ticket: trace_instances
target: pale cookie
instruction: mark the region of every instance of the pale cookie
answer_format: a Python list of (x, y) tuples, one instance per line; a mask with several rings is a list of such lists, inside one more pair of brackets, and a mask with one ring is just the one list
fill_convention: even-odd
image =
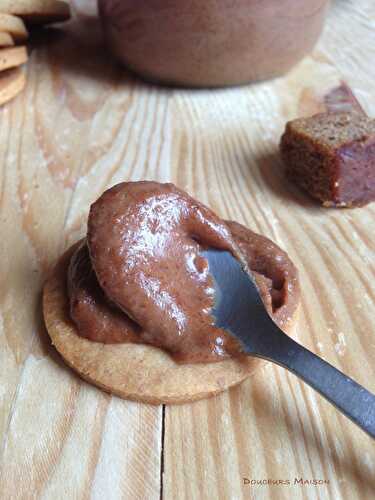
[(0, 13), (0, 31), (9, 33), (16, 42), (24, 42), (28, 37), (28, 32), (22, 19), (18, 17), (8, 14)]
[(8, 48), (0, 49), (0, 71), (3, 71), (7, 69), (19, 66), (25, 63), (28, 58), (27, 51), (25, 47), (14, 47)]
[(24, 89), (26, 81), (25, 74), (21, 68), (13, 68), (0, 73), (0, 106), (12, 99), (17, 95)]
[[(77, 331), (69, 316), (69, 303), (66, 287), (67, 269), (74, 246), (62, 257), (45, 286), (43, 300), (44, 320), (53, 344), (68, 365), (78, 373), (82, 378), (108, 392), (123, 398), (154, 404), (168, 403), (173, 404), (185, 403), (212, 396), (240, 383), (247, 378), (264, 363), (261, 360), (245, 356), (235, 359), (230, 359), (215, 363), (199, 364), (178, 364), (163, 350), (151, 346), (131, 344), (105, 344), (94, 342), (78, 336)], [(286, 331), (292, 334), (297, 318), (297, 310), (288, 325)]]
[(61, 22), (68, 20), (70, 17), (70, 7), (68, 3), (58, 0), (0, 0), (0, 12), (11, 14), (22, 17), (27, 24), (45, 24)]
[(9, 33), (5, 32), (0, 32), (0, 48), (9, 47), (14, 46), (15, 43), (12, 37)]

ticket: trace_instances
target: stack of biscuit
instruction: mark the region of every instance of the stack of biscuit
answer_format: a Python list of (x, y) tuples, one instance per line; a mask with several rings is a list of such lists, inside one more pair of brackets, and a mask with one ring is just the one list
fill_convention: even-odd
[(26, 45), (29, 36), (28, 27), (35, 25), (41, 25), (58, 22), (62, 22), (70, 18), (70, 9), (69, 4), (64, 1), (56, 0), (0, 0), (0, 105), (1, 105), (12, 99), (22, 91), (26, 82), (25, 74), (22, 67), (27, 62), (28, 56)]

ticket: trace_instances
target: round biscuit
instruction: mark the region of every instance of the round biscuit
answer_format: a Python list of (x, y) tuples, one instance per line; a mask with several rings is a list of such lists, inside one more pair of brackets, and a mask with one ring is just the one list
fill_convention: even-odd
[[(69, 317), (69, 303), (66, 288), (67, 269), (74, 246), (63, 255), (44, 287), (43, 302), (44, 319), (52, 343), (68, 365), (87, 381), (106, 391), (122, 398), (153, 404), (179, 404), (210, 397), (240, 383), (247, 378), (264, 363), (261, 359), (244, 356), (215, 363), (199, 364), (178, 364), (163, 350), (147, 345), (125, 344), (104, 344), (93, 342), (79, 336), (75, 326)], [(289, 334), (293, 333), (298, 314), (298, 307), (285, 330)]]
[(27, 51), (25, 47), (21, 46), (19, 47), (4, 48), (0, 49), (0, 72), (10, 68), (13, 68), (21, 65), (27, 62), (28, 58)]
[(4, 13), (0, 13), (0, 31), (3, 32), (9, 33), (16, 42), (24, 42), (28, 37), (28, 32), (24, 23), (22, 19), (13, 15)]
[(0, 73), (0, 105), (2, 105), (9, 101), (19, 94), (24, 88), (26, 83), (26, 78), (24, 72), (21, 68), (13, 68)]
[(15, 43), (12, 37), (9, 33), (0, 31), (0, 48), (9, 47), (14, 46)]
[(0, 0), (0, 12), (20, 16), (28, 24), (45, 24), (61, 22), (68, 20), (70, 17), (70, 7), (67, 2), (59, 0)]

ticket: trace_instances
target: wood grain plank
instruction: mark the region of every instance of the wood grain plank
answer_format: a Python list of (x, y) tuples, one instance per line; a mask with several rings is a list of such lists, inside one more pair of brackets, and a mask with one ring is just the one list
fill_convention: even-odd
[[(0, 452), (0, 498), (59, 498), (159, 499), (162, 416), (161, 408), (127, 402), (109, 396), (81, 381), (66, 367), (51, 347), (41, 319), (40, 301), (42, 284), (60, 253), (84, 231), (84, 217), (92, 200), (117, 176), (131, 176), (128, 162), (122, 165), (123, 155), (139, 156), (137, 167), (144, 166), (144, 153), (152, 155), (156, 144), (148, 145), (147, 136), (138, 148), (137, 136), (143, 129), (136, 129), (133, 139), (135, 146), (127, 148), (123, 139), (130, 131), (134, 118), (146, 121), (149, 111), (159, 116), (159, 108), (165, 109), (164, 100), (155, 94), (133, 99), (134, 85), (125, 81), (125, 91), (115, 93), (122, 80), (122, 74), (107, 59), (98, 39), (88, 36), (89, 29), (77, 33), (75, 19), (65, 33), (48, 33), (37, 40), (28, 68), (28, 84), (26, 93), (0, 112), (1, 159), (1, 300), (0, 369), (1, 382), (0, 433), (2, 437)], [(165, 125), (161, 124), (156, 131), (150, 127), (149, 136), (157, 143)], [(83, 18), (83, 22), (93, 26), (91, 18)]]
[[(268, 365), (239, 387), (210, 400), (165, 409), (165, 436), (162, 442), (162, 409), (114, 399), (78, 380), (51, 349), (40, 317), (40, 291), (46, 275), (61, 251), (84, 234), (89, 205), (105, 188), (122, 180), (152, 179), (175, 182), (225, 217), (240, 221), (277, 241), (291, 256), (302, 273), (303, 300), (299, 334), (300, 341), (374, 391), (375, 344), (373, 331), (375, 254), (372, 238), (375, 210), (373, 205), (359, 210), (331, 211), (321, 209), (284, 180), (276, 146), (287, 119), (320, 111), (324, 94), (343, 79), (348, 82), (369, 114), (375, 115), (373, 92), (375, 44), (375, 8), (372, 0), (334, 2), (326, 31), (315, 52), (287, 76), (274, 81), (236, 89), (194, 91), (163, 89), (142, 82), (113, 66), (102, 47), (93, 4), (90, 0), (75, 1), (80, 14), (63, 32), (40, 35), (28, 67), (28, 85), (25, 93), (0, 111), (0, 272), (1, 276), (0, 301), (0, 498), (159, 499), (162, 444), (163, 450), (163, 496), (167, 499), (367, 499), (375, 496), (375, 460), (371, 441), (308, 388), (280, 368)], [(330, 481), (318, 486), (244, 484), (243, 478), (294, 481), (294, 477)]]
[[(182, 173), (177, 180), (222, 215), (243, 222), (274, 239), (288, 251), (300, 270), (303, 293), (303, 305), (298, 335), (301, 342), (374, 391), (375, 342), (373, 329), (375, 252), (371, 234), (375, 228), (373, 205), (360, 210), (338, 211), (321, 209), (284, 180), (277, 145), (286, 120), (302, 115), (307, 116), (324, 109), (323, 95), (343, 79), (349, 83), (369, 114), (373, 111), (374, 102), (371, 89), (372, 71), (364, 61), (374, 59), (374, 9), (370, 2), (335, 2), (325, 34), (314, 54), (283, 79), (247, 88), (196, 95), (184, 95), (179, 112), (185, 116), (179, 132), (185, 171), (193, 172), (193, 180)], [(166, 407), (164, 489), (166, 498), (279, 499), (355, 499), (367, 499), (375, 495), (373, 446), (371, 440), (310, 389), (280, 368), (269, 365), (239, 387), (213, 399), (179, 407)], [(259, 480), (290, 479), (291, 485), (245, 485), (244, 478)], [(314, 486), (293, 485), (294, 478), (326, 480), (330, 483)]]

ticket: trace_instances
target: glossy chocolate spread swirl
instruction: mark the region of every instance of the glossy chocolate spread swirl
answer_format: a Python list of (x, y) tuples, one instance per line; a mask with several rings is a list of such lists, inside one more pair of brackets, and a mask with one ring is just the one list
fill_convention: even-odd
[(222, 221), (212, 211), (172, 185), (149, 182), (121, 183), (105, 192), (91, 208), (88, 224), (88, 237), (77, 248), (71, 259), (68, 276), (71, 315), (80, 335), (97, 342), (110, 343), (132, 342), (152, 345), (167, 350), (177, 362), (210, 362), (222, 360), (239, 352), (238, 344), (227, 332), (215, 327), (211, 312), (214, 302), (214, 289), (207, 262), (201, 255), (203, 248), (212, 247), (229, 251), (253, 270), (265, 305), (281, 326), (286, 323), (296, 308), (298, 282), (295, 268), (284, 252), (271, 242), (236, 223)]

